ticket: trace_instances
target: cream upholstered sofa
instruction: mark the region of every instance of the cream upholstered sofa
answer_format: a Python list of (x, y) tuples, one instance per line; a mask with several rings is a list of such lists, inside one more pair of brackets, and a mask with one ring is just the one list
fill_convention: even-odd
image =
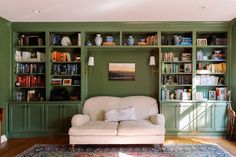
[[(84, 104), (83, 110), (83, 114), (78, 114), (73, 116), (71, 122), (72, 126), (69, 130), (69, 143), (73, 145), (78, 144), (159, 144), (163, 147), (165, 131), (164, 125), (165, 121), (163, 114), (158, 114), (157, 100), (153, 98), (146, 96), (138, 96), (118, 97), (102, 96), (98, 96), (87, 99)], [(107, 112), (116, 109), (128, 108), (130, 107), (134, 108), (135, 114), (135, 120), (109, 121), (105, 121), (105, 116)]]

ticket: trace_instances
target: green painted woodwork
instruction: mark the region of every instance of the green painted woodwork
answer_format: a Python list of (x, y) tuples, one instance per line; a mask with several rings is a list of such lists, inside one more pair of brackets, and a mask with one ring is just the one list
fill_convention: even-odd
[(226, 119), (227, 115), (227, 104), (223, 103), (215, 103), (214, 117), (214, 121), (215, 131), (226, 131), (227, 117)]
[(42, 104), (27, 104), (29, 103), (16, 104), (12, 103), (14, 104), (9, 104), (9, 124), (10, 124), (9, 128), (10, 134), (12, 134), (20, 132), (26, 132), (30, 133), (35, 132), (43, 132), (44, 130), (44, 105)]
[(9, 102), (10, 98), (10, 87), (11, 85), (9, 77), (10, 79), (11, 77), (11, 72), (9, 69), (10, 66), (11, 68), (11, 23), (8, 21), (0, 17), (0, 56), (1, 54), (0, 61), (0, 72), (1, 70), (0, 79), (0, 107), (4, 108), (5, 116), (4, 120), (3, 121), (3, 134), (7, 134), (7, 125), (6, 125), (8, 122), (6, 116), (7, 118), (7, 103)]
[(214, 117), (215, 119), (214, 114), (214, 104), (212, 103), (197, 103), (196, 110), (196, 119), (197, 131), (213, 131), (214, 129)]
[(194, 110), (195, 106), (194, 103), (162, 103), (162, 112), (164, 115), (166, 119), (166, 125), (165, 127), (168, 132), (173, 131), (184, 132), (189, 131), (193, 131), (195, 130), (194, 126)]
[(176, 134), (185, 135), (221, 135), (225, 134), (227, 117), (226, 112), (227, 104), (226, 102), (222, 102), (220, 103), (215, 101), (215, 102), (208, 103), (204, 102), (200, 103), (201, 102), (161, 102), (162, 112), (164, 115), (166, 119), (166, 124), (165, 129), (166, 127), (167, 134), (172, 135), (178, 135)]
[(78, 105), (80, 104), (60, 104), (62, 103), (55, 104), (51, 103), (45, 105), (45, 131), (50, 133), (51, 132), (56, 134), (61, 133), (67, 134), (69, 127), (70, 129), (71, 123), (71, 119), (73, 115), (78, 114)]
[[(151, 68), (149, 65), (149, 58), (151, 54), (156, 55), (156, 57), (158, 53), (158, 49), (131, 48), (127, 49), (104, 49), (87, 49), (88, 56), (93, 56), (95, 59), (95, 66), (89, 67), (88, 72), (88, 97), (96, 96), (101, 95), (124, 96), (131, 95), (149, 95), (154, 97), (158, 97), (158, 75), (156, 72), (154, 73), (151, 72)], [(135, 63), (135, 81), (115, 80), (109, 80), (108, 71), (109, 63)]]
[[(61, 22), (49, 23), (51, 22), (40, 23), (36, 22), (30, 23), (24, 23), (14, 22), (8, 27), (12, 29), (13, 37), (13, 42), (8, 44), (15, 47), (16, 39), (15, 32), (45, 32), (45, 47), (47, 59), (46, 64), (46, 100), (49, 100), (50, 92), (51, 65), (50, 56), (51, 50), (56, 49), (64, 49), (64, 47), (50, 46), (50, 32), (81, 32), (81, 47), (74, 46), (73, 48), (77, 50), (80, 49), (81, 57), (81, 102), (56, 102), (52, 101), (32, 102), (32, 104), (45, 104), (44, 115), (41, 120), (33, 115), (37, 113), (37, 108), (32, 109), (31, 113), (33, 121), (27, 121), (28, 113), (22, 113), (21, 103), (17, 104), (19, 106), (12, 106), (12, 109), (9, 108), (9, 115), (15, 109), (14, 120), (9, 118), (8, 126), (11, 126), (11, 120), (15, 121), (19, 120), (19, 123), (14, 126), (17, 132), (23, 132), (29, 128), (33, 131), (42, 129), (38, 135), (27, 131), (24, 133), (32, 136), (39, 135), (56, 135), (67, 132), (70, 125), (70, 121), (72, 116), (77, 113), (81, 113), (83, 101), (89, 97), (100, 95), (126, 96), (129, 95), (150, 95), (160, 100), (160, 88), (161, 88), (159, 76), (159, 54), (162, 50), (177, 49), (182, 49), (187, 48), (192, 50), (193, 54), (193, 69), (195, 69), (196, 59), (196, 49), (201, 47), (196, 46), (196, 40), (197, 32), (218, 32), (216, 31), (226, 32), (230, 30), (230, 22), (85, 22), (81, 23), (77, 22), (71, 22), (65, 23)], [(196, 131), (213, 134), (217, 131), (223, 131), (225, 123), (220, 123), (224, 121), (225, 105), (213, 108), (215, 112), (205, 111), (206, 107), (199, 105), (195, 102), (184, 103), (176, 102), (174, 103), (160, 103), (162, 110), (166, 117), (166, 131), (174, 133), (192, 133)], [(136, 67), (135, 77), (135, 81), (109, 81), (108, 76), (108, 63), (135, 63)], [(187, 32), (193, 35), (193, 46), (183, 46), (161, 45), (161, 32), (168, 34), (176, 34), (176, 32)], [(158, 46), (124, 46), (125, 38), (129, 36), (129, 32), (134, 33), (133, 37), (139, 37), (139, 33), (143, 34), (147, 33), (158, 33)], [(4, 54), (9, 61), (7, 68), (5, 66), (5, 78), (4, 86), (14, 92), (14, 69), (10, 63), (10, 60), (14, 61), (14, 58), (15, 48), (11, 52), (10, 46)], [(105, 47), (85, 46), (86, 41), (90, 39), (93, 43), (96, 33), (100, 33), (104, 36), (109, 35), (114, 35), (114, 39), (118, 46)], [(214, 119), (217, 112), (220, 115), (219, 122), (213, 121), (209, 124), (201, 120), (202, 117)], [(153, 68), (148, 65), (150, 55), (156, 55), (157, 66)], [(95, 57), (95, 66), (88, 68), (87, 61), (89, 56)], [(3, 93), (8, 101), (12, 101), (14, 97), (13, 92)], [(24, 137), (24, 134), (15, 133), (14, 137)], [(8, 32), (9, 40), (12, 32)], [(193, 86), (193, 92), (197, 89)], [(38, 125), (33, 125), (35, 121)], [(200, 115), (201, 111), (205, 114)], [(8, 93), (12, 94), (10, 98)], [(43, 130), (41, 124), (44, 124)], [(196, 115), (200, 116), (199, 120)], [(216, 47), (212, 46), (208, 49)], [(5, 58), (4, 62), (8, 62)], [(195, 76), (194, 71), (192, 76)], [(225, 49), (229, 47), (222, 47)], [(199, 110), (197, 106), (200, 106)]]
[(25, 104), (20, 104), (14, 105), (16, 104), (10, 104), (9, 107), (9, 130), (10, 134), (12, 132), (25, 132), (26, 128), (26, 117)]
[(61, 122), (62, 120), (61, 104), (46, 104), (45, 107), (45, 131), (50, 132), (59, 132), (61, 130), (62, 124)]
[(176, 119), (178, 112), (177, 114), (177, 109), (176, 105), (178, 104), (174, 103), (167, 103), (163, 104), (163, 103), (161, 104), (162, 108), (161, 112), (165, 117), (165, 127), (166, 131), (170, 131), (169, 132), (173, 131), (177, 131), (176, 123)]
[(232, 99), (233, 103), (232, 104), (236, 111), (236, 93), (235, 95), (236, 89), (236, 62), (232, 59), (235, 59), (236, 57), (236, 43), (235, 45), (236, 41), (236, 17), (233, 21), (232, 19), (231, 26), (231, 45), (230, 62), (230, 75), (231, 79), (230, 81), (232, 93)]
[(176, 126), (178, 131), (192, 131), (196, 128), (193, 127), (195, 126), (194, 123), (194, 106), (195, 108), (194, 104), (190, 103), (178, 103), (180, 104), (176, 106), (177, 108), (177, 113), (176, 122), (177, 126)]

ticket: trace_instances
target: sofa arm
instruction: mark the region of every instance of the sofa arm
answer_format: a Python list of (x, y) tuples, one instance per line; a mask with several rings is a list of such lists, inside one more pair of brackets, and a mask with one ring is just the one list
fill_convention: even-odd
[(72, 126), (79, 126), (89, 121), (90, 121), (90, 119), (88, 115), (78, 114), (76, 116), (75, 114), (72, 118), (71, 123)]
[(165, 118), (163, 114), (154, 114), (156, 115), (151, 115), (150, 119), (153, 124), (158, 125), (163, 125), (164, 127), (165, 123)]

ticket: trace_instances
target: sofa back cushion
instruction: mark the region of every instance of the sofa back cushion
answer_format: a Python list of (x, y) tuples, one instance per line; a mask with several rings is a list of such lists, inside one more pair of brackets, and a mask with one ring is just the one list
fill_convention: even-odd
[(93, 97), (86, 100), (84, 104), (83, 110), (83, 114), (87, 114), (89, 115), (91, 120), (105, 120), (105, 112), (109, 110), (114, 109), (129, 107), (133, 106), (135, 110), (135, 116), (137, 120), (145, 119), (149, 119), (150, 115), (158, 113), (157, 101), (154, 98), (146, 96), (134, 96), (122, 97), (102, 96), (96, 96), (98, 97)]

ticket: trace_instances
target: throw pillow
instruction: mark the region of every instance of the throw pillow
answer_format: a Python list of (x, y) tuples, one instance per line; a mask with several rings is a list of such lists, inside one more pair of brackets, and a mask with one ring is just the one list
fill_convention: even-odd
[(105, 121), (119, 121), (132, 120), (136, 120), (135, 114), (135, 110), (133, 106), (129, 107), (117, 109), (115, 109), (109, 110), (109, 111), (105, 113)]

